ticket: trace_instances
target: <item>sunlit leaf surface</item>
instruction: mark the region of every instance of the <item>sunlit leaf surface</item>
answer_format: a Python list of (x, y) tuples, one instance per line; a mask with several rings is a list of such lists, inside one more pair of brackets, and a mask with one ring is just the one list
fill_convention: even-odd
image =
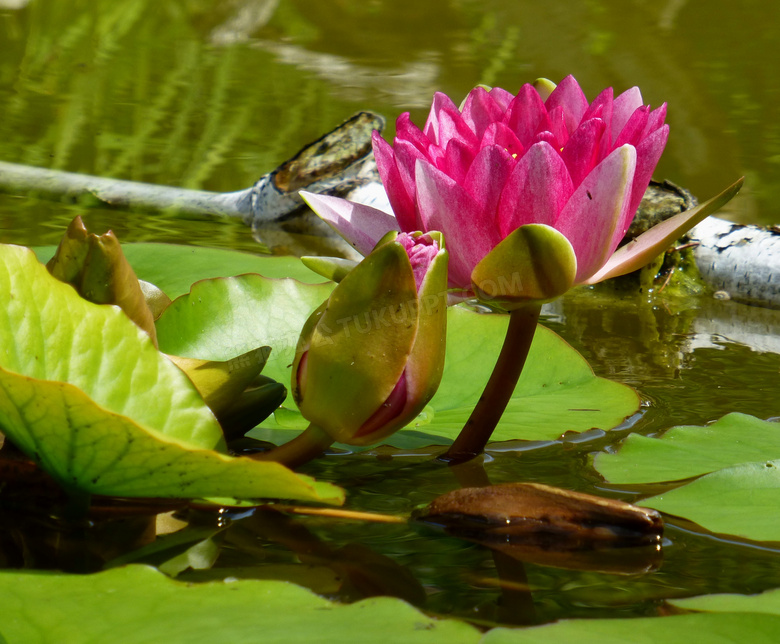
[(777, 641), (777, 633), (780, 628), (780, 617), (772, 615), (758, 615), (747, 613), (727, 613), (723, 614), (703, 614), (681, 615), (658, 618), (567, 620), (549, 625), (526, 629), (494, 629), (486, 634), (482, 640), (483, 644), (570, 644), (574, 642), (581, 644), (654, 644), (661, 642), (665, 644), (689, 644), (693, 642), (716, 642), (720, 644), (740, 644), (747, 642), (758, 644), (771, 644)]
[(11, 644), (37, 644), (61, 642), (121, 642), (125, 644), (148, 644), (168, 642), (211, 643), (216, 642), (288, 642), (362, 644), (366, 642), (476, 644), (480, 639), (479, 630), (462, 622), (430, 618), (401, 600), (384, 597), (363, 600), (351, 605), (335, 604), (293, 584), (274, 581), (237, 580), (192, 585), (174, 581), (153, 569), (141, 566), (129, 566), (90, 576), (0, 572), (0, 603), (3, 607), (3, 617), (0, 623), (0, 638)]
[(703, 474), (736, 464), (780, 458), (780, 423), (766, 421), (744, 414), (732, 413), (707, 426), (683, 426), (672, 428), (660, 436), (652, 438), (637, 434), (628, 435), (617, 453), (599, 453), (594, 460), (595, 468), (608, 480), (614, 483), (631, 484), (679, 480)]
[(780, 460), (780, 424), (761, 420), (747, 415), (732, 413), (705, 427), (687, 426), (672, 428), (658, 438), (649, 438), (634, 434), (630, 435), (616, 454), (600, 453), (594, 460), (595, 468), (611, 482), (625, 484), (675, 481), (696, 476), (700, 477), (686, 484), (645, 500), (642, 504), (669, 514), (686, 518), (713, 532), (731, 534), (754, 540), (780, 541), (780, 519), (776, 510), (780, 505)]
[(29, 250), (14, 246), (0, 246), (0, 426), (10, 439), (69, 489), (90, 493), (129, 496), (292, 498), (340, 502), (342, 493), (332, 485), (314, 483), (309, 477), (299, 477), (279, 465), (232, 458), (212, 450), (222, 446), (222, 430), (186, 376), (152, 346), (151, 341), (116, 307), (94, 305), (79, 297), (72, 288), (52, 278)]

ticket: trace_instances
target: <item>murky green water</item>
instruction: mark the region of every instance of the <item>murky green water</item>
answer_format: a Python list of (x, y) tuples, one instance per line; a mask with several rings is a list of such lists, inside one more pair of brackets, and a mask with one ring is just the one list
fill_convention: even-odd
[[(222, 192), (242, 189), (359, 109), (372, 109), (392, 119), (406, 109), (421, 123), (432, 93), (438, 89), (459, 98), (479, 81), (512, 89), (541, 75), (556, 80), (572, 72), (592, 99), (604, 86), (640, 86), (648, 103), (669, 102), (670, 142), (657, 172), (705, 199), (744, 174), (748, 183), (726, 214), (743, 222), (780, 223), (779, 71), (773, 62), (780, 30), (780, 7), (770, 3), (600, 1), (543, 3), (490, 0), (369, 2), (150, 0), (34, 0), (21, 9), (0, 8), (0, 160)], [(588, 466), (589, 454), (613, 444), (630, 430), (652, 433), (681, 423), (702, 424), (737, 410), (764, 418), (780, 416), (780, 363), (777, 314), (732, 303), (644, 304), (592, 298), (569, 298), (548, 317), (548, 324), (581, 350), (598, 373), (637, 387), (647, 401), (642, 411), (619, 431), (540, 446), (508, 446), (492, 453), (485, 467), (493, 483), (528, 480), (634, 499), (635, 490), (610, 490)], [(300, 523), (330, 551), (355, 542), (407, 570), (371, 564), (384, 584), (430, 610), (481, 620), (526, 623), (576, 616), (657, 614), (664, 598), (715, 592), (752, 592), (780, 586), (780, 552), (773, 546), (728, 542), (672, 520), (660, 560), (641, 557), (623, 574), (507, 562), (485, 548), (413, 526), (362, 526), (308, 518)], [(349, 488), (351, 508), (404, 514), (459, 484), (451, 471), (424, 458), (345, 456), (310, 465), (306, 471)], [(184, 574), (191, 579), (275, 574), (307, 583), (324, 594), (338, 594), (326, 552), (309, 566), (297, 562), (289, 546), (271, 546), (256, 516), (238, 518), (224, 534), (224, 550), (214, 570)], [(92, 229), (111, 227), (123, 241), (154, 240), (263, 251), (243, 224), (91, 209), (85, 219)], [(0, 194), (0, 241), (33, 245), (55, 243), (81, 206)], [(358, 597), (365, 589), (342, 590), (342, 596)]]

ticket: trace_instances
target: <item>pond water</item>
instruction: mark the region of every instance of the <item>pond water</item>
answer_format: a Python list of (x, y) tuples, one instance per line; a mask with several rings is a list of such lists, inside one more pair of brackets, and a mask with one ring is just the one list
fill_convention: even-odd
[[(655, 176), (670, 179), (706, 199), (745, 174), (746, 186), (723, 215), (744, 223), (780, 224), (780, 72), (773, 62), (780, 33), (780, 5), (749, 0), (743, 3), (628, 0), (546, 3), (500, 0), (362, 1), (184, 0), (79, 0), (0, 2), (0, 160), (134, 180), (219, 191), (241, 190), (360, 109), (384, 113), (392, 137), (394, 116), (406, 110), (421, 124), (434, 90), (459, 98), (479, 82), (514, 90), (527, 80), (575, 75), (591, 99), (606, 85), (622, 90), (637, 84), (653, 107), (668, 100), (671, 137)], [(279, 540), (278, 529), (251, 513), (237, 516), (221, 534), (223, 551), (213, 569), (183, 572), (181, 579), (223, 578), (227, 575), (290, 578), (327, 595), (354, 598), (373, 590), (401, 595), (433, 612), (463, 616), (478, 622), (537, 623), (570, 616), (659, 615), (665, 598), (716, 592), (751, 593), (780, 586), (780, 546), (720, 538), (674, 518), (669, 521), (661, 559), (643, 552), (617, 573), (602, 561), (583, 570), (507, 560), (485, 548), (414, 525), (362, 525), (301, 518), (295, 536)], [(780, 417), (780, 327), (776, 312), (706, 299), (674, 303), (583, 294), (568, 298), (548, 311), (546, 323), (584, 354), (597, 373), (637, 387), (645, 401), (641, 412), (619, 430), (540, 445), (502, 445), (487, 456), (484, 468), (493, 484), (525, 479), (632, 500), (648, 490), (610, 489), (589, 465), (589, 454), (612, 447), (631, 430), (651, 434), (679, 424), (705, 424), (735, 410), (765, 418)], [(267, 252), (242, 222), (123, 212), (0, 194), (0, 243), (55, 244), (72, 217), (81, 213), (92, 231), (111, 227), (122, 241), (161, 241)], [(404, 514), (459, 485), (454, 473), (423, 455), (381, 454), (381, 458), (353, 455), (335, 456), (307, 466), (304, 471), (348, 488), (350, 508)], [(363, 584), (340, 586), (332, 573), (334, 560), (349, 563)], [(300, 565), (295, 554), (306, 546), (317, 553)], [(224, 519), (206, 515), (197, 519), (211, 526)], [(22, 565), (19, 559), (4, 557), (10, 567)]]

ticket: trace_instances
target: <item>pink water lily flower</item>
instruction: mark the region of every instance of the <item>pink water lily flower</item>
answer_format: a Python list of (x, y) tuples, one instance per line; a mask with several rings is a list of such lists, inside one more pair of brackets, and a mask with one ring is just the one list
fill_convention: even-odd
[[(392, 146), (375, 131), (373, 143), (378, 169), (395, 216), (367, 206), (320, 195), (304, 194), (309, 205), (362, 253), (367, 254), (381, 236), (391, 229), (405, 232), (439, 230), (444, 234), (450, 254), (449, 286), (461, 295), (524, 301), (553, 299), (576, 284), (589, 283), (617, 274), (613, 255), (633, 218), (666, 143), (669, 129), (665, 123), (666, 103), (652, 111), (636, 86), (614, 98), (612, 88), (607, 88), (590, 104), (576, 80), (568, 75), (557, 87), (548, 80), (524, 85), (516, 96), (500, 88), (474, 88), (459, 109), (447, 95), (436, 93), (426, 124), (421, 131), (405, 112), (397, 119), (395, 140)], [(657, 234), (640, 248), (617, 255), (621, 273), (636, 269), (664, 249)]]

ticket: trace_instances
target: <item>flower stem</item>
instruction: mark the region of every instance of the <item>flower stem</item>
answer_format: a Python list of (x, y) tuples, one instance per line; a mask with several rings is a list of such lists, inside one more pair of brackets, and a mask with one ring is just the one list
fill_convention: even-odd
[(467, 461), (480, 454), (483, 450), (505, 410), (524, 366), (536, 328), (541, 306), (534, 306), (512, 310), (504, 343), (491, 376), (480, 398), (471, 415), (453, 444), (440, 459), (455, 464)]
[(316, 425), (310, 424), (306, 430), (295, 438), (283, 444), (268, 451), (250, 455), (253, 460), (278, 462), (290, 468), (294, 468), (307, 462), (321, 455), (324, 450), (335, 441), (326, 432)]

